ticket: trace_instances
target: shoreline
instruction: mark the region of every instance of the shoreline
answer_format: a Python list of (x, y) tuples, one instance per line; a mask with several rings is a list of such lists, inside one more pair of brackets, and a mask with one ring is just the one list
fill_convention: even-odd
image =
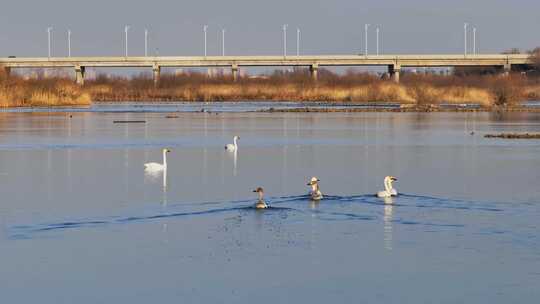
[[(81, 112), (148, 112), (171, 113), (247, 112), (270, 113), (350, 113), (373, 112), (408, 113), (452, 112), (456, 113), (463, 112), (476, 112), (513, 113), (517, 112), (526, 113), (540, 113), (540, 106), (515, 105), (511, 106), (492, 106), (488, 107), (473, 103), (454, 104), (448, 103), (419, 105), (407, 103), (383, 102), (352, 103), (329, 101), (325, 102), (317, 101), (309, 102), (287, 101), (267, 101), (263, 100), (245, 101), (217, 101), (211, 102), (201, 101), (197, 102), (191, 101), (147, 101), (143, 102), (137, 101), (104, 101), (94, 102), (88, 105), (22, 106), (6, 107), (0, 108), (0, 113), (41, 112), (54, 112), (58, 113)], [(220, 110), (212, 110), (212, 108), (221, 106), (238, 107), (237, 111), (230, 108), (226, 111)], [(176, 106), (176, 109), (164, 109)], [(144, 111), (145, 107), (149, 108), (156, 107)], [(108, 111), (107, 107), (114, 107)], [(165, 108), (160, 111), (159, 107)], [(116, 106), (121, 108), (114, 108)]]
[(487, 108), (481, 107), (477, 108), (463, 107), (442, 107), (434, 106), (436, 107), (422, 106), (415, 106), (411, 107), (387, 108), (340, 108), (336, 109), (328, 108), (308, 108), (310, 107), (287, 109), (271, 109), (273, 108), (258, 111), (258, 112), (273, 113), (333, 113), (342, 112), (346, 113), (363, 112), (381, 112), (404, 113), (428, 113), (451, 112), (490, 112), (499, 113), (512, 112), (535, 113), (540, 113), (540, 108), (523, 107)]
[(486, 134), (485, 133), (484, 138), (507, 139), (540, 139), (540, 133), (499, 133), (497, 134)]

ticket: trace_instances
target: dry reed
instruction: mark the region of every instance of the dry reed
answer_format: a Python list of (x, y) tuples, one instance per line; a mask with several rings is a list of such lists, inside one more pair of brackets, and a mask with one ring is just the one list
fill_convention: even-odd
[(8, 77), (2, 74), (0, 68), (0, 106), (39, 106), (86, 105), (92, 101), (230, 101), (253, 100), (284, 101), (391, 102), (424, 105), (443, 103), (478, 103), (485, 107), (515, 104), (523, 99), (540, 97), (540, 78), (515, 75), (504, 77), (497, 75), (442, 76), (404, 73), (400, 85), (371, 74), (350, 72), (340, 75), (321, 69), (318, 81), (313, 81), (306, 69), (296, 69), (292, 72), (279, 71), (267, 76), (254, 78), (242, 77), (235, 83), (229, 74), (209, 78), (206, 74), (193, 72), (177, 75), (164, 74), (160, 79), (159, 85), (155, 87), (150, 74), (141, 74), (130, 78), (122, 77), (108, 77), (101, 75), (89, 81), (82, 87), (75, 85), (72, 79), (64, 78), (42, 78), (27, 80), (15, 75)]

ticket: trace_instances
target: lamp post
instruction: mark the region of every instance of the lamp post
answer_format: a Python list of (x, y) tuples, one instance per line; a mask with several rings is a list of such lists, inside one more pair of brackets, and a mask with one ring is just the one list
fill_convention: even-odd
[(473, 29), (473, 54), (475, 55), (477, 54), (476, 41), (476, 32), (477, 30), (475, 26)]
[(68, 32), (68, 57), (71, 57), (71, 34), (72, 34), (71, 30), (68, 30), (67, 34)]
[(225, 36), (226, 30), (224, 27), (222, 30), (222, 56), (225, 56)]
[(297, 38), (296, 45), (297, 43), (296, 48), (296, 55), (299, 56), (300, 56), (300, 38), (301, 32), (299, 28), (297, 28)]
[(127, 24), (124, 29), (125, 35), (125, 57), (128, 57), (128, 32), (130, 28), (129, 24), (128, 26)]
[(378, 26), (376, 29), (376, 54), (379, 55), (379, 38), (380, 30)]
[(52, 27), (48, 27), (47, 29), (48, 37), (48, 58), (52, 57), (51, 56), (51, 41), (52, 29), (53, 29)]
[(208, 25), (204, 25), (203, 27), (204, 37), (204, 57), (207, 57), (207, 33)]
[(148, 31), (145, 27), (144, 34), (144, 52), (146, 58), (148, 55)]
[(468, 23), (464, 23), (464, 56), (467, 56), (467, 31)]
[(367, 58), (368, 54), (368, 29), (370, 25), (371, 24), (365, 24), (365, 55)]
[(288, 24), (284, 24), (283, 27), (283, 53), (284, 57), (286, 57), (287, 51), (287, 30)]

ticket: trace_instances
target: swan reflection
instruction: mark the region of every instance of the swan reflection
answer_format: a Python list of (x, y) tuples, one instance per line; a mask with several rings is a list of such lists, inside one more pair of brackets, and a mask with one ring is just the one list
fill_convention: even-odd
[[(236, 150), (232, 151), (228, 152), (230, 153), (225, 153), (228, 155), (225, 157), (230, 158), (228, 157), (232, 158), (233, 162), (233, 176), (237, 176), (237, 169), (238, 155), (238, 151)], [(222, 169), (224, 169), (223, 167)]]
[(234, 150), (233, 155), (233, 176), (237, 176), (237, 165), (238, 151), (236, 150)]
[(383, 219), (384, 225), (384, 248), (391, 251), (393, 248), (392, 249), (393, 237), (393, 228), (392, 224), (393, 218), (393, 202), (391, 197), (388, 197), (384, 199), (385, 202)]
[(145, 170), (144, 172), (144, 176), (145, 182), (150, 183), (157, 183), (159, 182), (159, 178), (161, 175), (162, 179), (162, 205), (165, 206), (167, 205), (167, 194), (168, 186), (167, 169), (165, 168), (164, 170), (160, 171), (153, 171)]
[(162, 204), (165, 208), (167, 205), (167, 170), (166, 168), (163, 172), (163, 182), (162, 186), (163, 186), (162, 190), (163, 194), (162, 200)]

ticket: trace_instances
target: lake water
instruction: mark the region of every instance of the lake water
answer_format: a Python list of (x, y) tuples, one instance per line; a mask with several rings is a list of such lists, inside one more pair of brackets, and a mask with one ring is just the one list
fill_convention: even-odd
[[(176, 113), (177, 119), (144, 108), (140, 111), (88, 111), (64, 113), (0, 113), (0, 295), (4, 303), (345, 303), (535, 303), (540, 297), (540, 140), (484, 139), (483, 134), (502, 132), (540, 132), (540, 114), (528, 113), (253, 113)], [(374, 196), (386, 175), (399, 177), (395, 185), (400, 193), (390, 204)], [(146, 175), (142, 166), (148, 161), (161, 161), (161, 148), (170, 148), (166, 181), (162, 175)], [(306, 197), (310, 176), (318, 176), (326, 198), (317, 204)], [(256, 199), (252, 189), (263, 186), (271, 209), (260, 211), (252, 209)], [(236, 155), (222, 149), (235, 134), (241, 137)], [(115, 124), (114, 120), (143, 120), (147, 123)]]

